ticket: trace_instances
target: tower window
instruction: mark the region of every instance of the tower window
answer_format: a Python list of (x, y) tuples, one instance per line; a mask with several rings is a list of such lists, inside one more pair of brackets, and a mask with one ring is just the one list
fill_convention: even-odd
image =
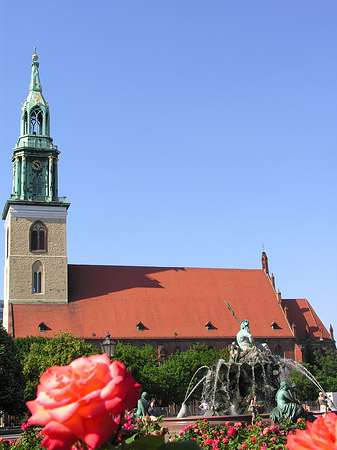
[(47, 252), (47, 229), (45, 225), (40, 221), (35, 221), (31, 227), (30, 232), (30, 251), (33, 252)]
[(28, 132), (28, 114), (26, 110), (24, 113), (24, 134), (27, 134)]
[(43, 285), (43, 267), (40, 261), (36, 261), (33, 265), (32, 271), (33, 273), (33, 288), (32, 290), (34, 294), (37, 293), (42, 293)]
[(42, 135), (43, 133), (42, 129), (43, 125), (43, 113), (41, 109), (40, 108), (36, 108), (31, 111), (30, 130), (30, 134), (37, 135)]

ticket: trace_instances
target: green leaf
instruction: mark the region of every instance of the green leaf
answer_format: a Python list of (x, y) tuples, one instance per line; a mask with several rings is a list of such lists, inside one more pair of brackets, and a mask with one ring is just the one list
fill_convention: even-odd
[(134, 434), (130, 437), (126, 439), (125, 440), (124, 442), (129, 445), (130, 444), (132, 444), (135, 439), (137, 435), (136, 433)]
[(139, 450), (156, 450), (163, 446), (164, 442), (164, 438), (160, 436), (158, 436), (148, 435), (134, 441), (130, 448), (132, 449)]
[(169, 442), (160, 447), (160, 450), (200, 450), (201, 447), (198, 445), (196, 441), (192, 440), (185, 440), (187, 441), (183, 441)]

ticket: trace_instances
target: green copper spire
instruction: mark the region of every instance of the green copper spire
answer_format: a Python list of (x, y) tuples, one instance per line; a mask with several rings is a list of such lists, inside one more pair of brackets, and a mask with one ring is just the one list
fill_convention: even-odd
[(36, 45), (34, 48), (34, 53), (32, 56), (32, 61), (31, 65), (32, 67), (31, 80), (29, 88), (29, 91), (33, 91), (40, 92), (42, 93), (42, 89), (40, 81), (38, 67), (39, 69), (38, 57), (36, 53)]
[(31, 80), (29, 88), (29, 93), (27, 98), (22, 106), (20, 139), (21, 137), (29, 135), (34, 136), (40, 136), (45, 138), (50, 137), (50, 128), (49, 109), (48, 102), (43, 98), (38, 67), (39, 69), (38, 57), (36, 53), (36, 47), (34, 47), (34, 53), (32, 56), (32, 60), (31, 67), (32, 65)]
[(13, 151), (13, 188), (12, 193), (4, 208), (3, 217), (6, 216), (8, 209), (11, 204), (28, 204), (56, 206), (69, 206), (65, 197), (61, 198), (58, 197), (58, 157), (60, 152), (50, 136), (50, 119), (49, 106), (42, 94), (42, 89), (40, 81), (38, 57), (36, 53), (36, 47), (34, 47), (34, 53), (32, 56), (32, 70), (28, 96), (24, 103), (21, 110), (20, 135), (17, 143)]

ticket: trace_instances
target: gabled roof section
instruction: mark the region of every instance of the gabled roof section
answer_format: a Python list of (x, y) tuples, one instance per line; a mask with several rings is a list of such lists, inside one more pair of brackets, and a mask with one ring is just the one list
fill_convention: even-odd
[(298, 339), (304, 340), (307, 339), (331, 339), (330, 335), (310, 304), (307, 299), (283, 299), (282, 302), (283, 306), (288, 308), (288, 315), (290, 324), (294, 323), (296, 326), (296, 332)]
[[(52, 335), (60, 330), (68, 331), (85, 338), (104, 338), (108, 329), (114, 339), (148, 339), (187, 338), (203, 339), (216, 338), (234, 338), (240, 327), (225, 304), (225, 299), (229, 302), (239, 320), (249, 319), (251, 332), (256, 338), (275, 337), (293, 337), (277, 298), (269, 278), (263, 270), (155, 267), (69, 265), (69, 305), (46, 304), (26, 305), (13, 304), (15, 331), (15, 337), (39, 334), (38, 325), (43, 321), (50, 330), (44, 332), (45, 336)], [(139, 332), (138, 323), (143, 323), (146, 328)], [(275, 331), (270, 325), (275, 321), (279, 326)], [(210, 331), (205, 325), (209, 322), (214, 326)]]

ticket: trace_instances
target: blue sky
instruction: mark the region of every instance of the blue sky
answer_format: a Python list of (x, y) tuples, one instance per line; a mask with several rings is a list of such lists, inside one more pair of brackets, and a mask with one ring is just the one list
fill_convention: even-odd
[[(238, 268), (260, 268), (263, 244), (268, 256), (270, 269), (284, 298), (307, 298), (328, 328), (330, 323), (337, 329), (336, 292), (337, 244), (336, 232), (337, 106), (337, 1), (285, 0), (234, 1), (218, 0), (155, 0), (41, 1), (1, 0), (0, 5), (0, 34), (2, 63), (1, 153), (0, 195), (3, 205), (11, 192), (11, 154), (19, 134), (20, 107), (28, 93), (31, 55), (36, 44), (43, 93), (51, 108), (51, 135), (61, 151), (59, 167), (59, 195), (66, 195), (71, 203), (68, 218), (68, 263)], [(4, 256), (4, 232), (1, 228), (0, 251)]]

